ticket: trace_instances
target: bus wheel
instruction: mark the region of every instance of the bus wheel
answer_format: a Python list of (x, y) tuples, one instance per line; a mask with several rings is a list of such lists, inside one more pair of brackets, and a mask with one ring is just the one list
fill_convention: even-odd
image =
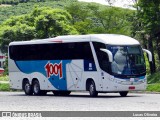
[(33, 91), (34, 95), (41, 95), (41, 92), (39, 83), (36, 79), (34, 82), (33, 80), (33, 86), (32, 84), (33, 88)]
[(33, 94), (32, 87), (29, 82), (28, 80), (26, 81), (24, 81), (23, 85), (24, 87), (23, 88), (26, 95), (32, 95)]
[(122, 97), (126, 97), (128, 93), (128, 91), (123, 91), (125, 92), (119, 92), (121, 96)]
[(94, 81), (91, 81), (89, 85), (89, 92), (91, 97), (96, 97), (98, 94), (97, 90), (96, 92), (96, 87)]

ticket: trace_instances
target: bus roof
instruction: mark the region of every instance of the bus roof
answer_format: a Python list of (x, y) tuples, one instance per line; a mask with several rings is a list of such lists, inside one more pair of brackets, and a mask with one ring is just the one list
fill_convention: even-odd
[(57, 43), (74, 42), (80, 42), (91, 41), (100, 42), (105, 44), (116, 45), (139, 45), (140, 43), (136, 40), (130, 37), (124, 35), (112, 34), (92, 34), (88, 35), (69, 35), (59, 36), (54, 38), (40, 39), (38, 40), (24, 41), (11, 42), (9, 45), (15, 45), (32, 44), (36, 44), (53, 43)]

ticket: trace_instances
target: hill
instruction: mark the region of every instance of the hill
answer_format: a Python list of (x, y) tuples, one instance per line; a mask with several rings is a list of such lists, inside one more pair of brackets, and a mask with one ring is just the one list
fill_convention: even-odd
[(57, 8), (65, 10), (70, 13), (72, 17), (71, 24), (78, 30), (80, 34), (100, 33), (109, 33), (122, 34), (130, 36), (131, 34), (131, 29), (134, 11), (132, 10), (114, 7), (111, 7), (103, 5), (97, 3), (93, 3), (79, 2), (76, 0), (67, 0), (46, 0), (42, 2), (36, 2), (35, 0), (31, 0), (25, 3), (20, 3), (16, 5), (13, 5), (9, 7), (0, 7), (0, 24), (2, 24), (8, 19), (13, 16), (18, 16), (31, 13), (34, 9), (36, 7), (40, 8), (41, 7), (49, 7), (55, 9)]

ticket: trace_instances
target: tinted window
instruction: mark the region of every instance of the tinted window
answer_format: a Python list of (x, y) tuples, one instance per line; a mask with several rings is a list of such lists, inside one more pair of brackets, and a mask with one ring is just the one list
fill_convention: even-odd
[(78, 43), (65, 43), (47, 44), (42, 44), (24, 45), (14, 45), (9, 47), (10, 57), (11, 59), (18, 60), (53, 60), (61, 60), (74, 59), (78, 59), (93, 60), (93, 58), (89, 42), (80, 42), (82, 43), (76, 42)]
[(109, 73), (110, 73), (111, 70), (110, 69), (111, 67), (110, 66), (109, 59), (107, 53), (104, 52), (99, 49), (102, 48), (106, 49), (106, 45), (102, 43), (94, 42), (93, 43), (97, 57), (99, 64), (101, 69)]

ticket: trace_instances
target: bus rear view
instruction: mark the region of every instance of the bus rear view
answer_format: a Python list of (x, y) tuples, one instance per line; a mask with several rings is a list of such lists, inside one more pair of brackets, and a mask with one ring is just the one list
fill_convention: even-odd
[(149, 57), (149, 61), (152, 61), (152, 57), (151, 53), (147, 50), (142, 48), (137, 40), (126, 36), (121, 35), (109, 34), (94, 34), (92, 35), (76, 35), (60, 36), (53, 38), (41, 40), (27, 41), (23, 42), (14, 42), (10, 43), (9, 48), (8, 60), (9, 64), (9, 75), (11, 88), (16, 89), (23, 89), (26, 95), (44, 95), (48, 92), (52, 91), (54, 95), (69, 95), (73, 91), (89, 91), (90, 96), (96, 96), (100, 93), (110, 93), (115, 92), (120, 93), (121, 96), (126, 96), (129, 91), (141, 90), (145, 90), (146, 86), (146, 69), (144, 57), (143, 52), (146, 51)]

